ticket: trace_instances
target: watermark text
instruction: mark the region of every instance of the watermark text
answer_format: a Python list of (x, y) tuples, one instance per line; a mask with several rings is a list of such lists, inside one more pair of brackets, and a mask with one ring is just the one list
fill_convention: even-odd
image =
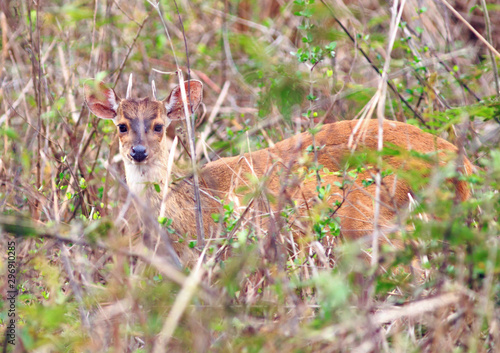
[(15, 241), (8, 241), (7, 248), (7, 292), (6, 299), (7, 313), (8, 317), (6, 321), (7, 325), (5, 334), (6, 342), (14, 346), (16, 342), (16, 301), (18, 292), (17, 290), (16, 275), (17, 277), (16, 254), (16, 245)]

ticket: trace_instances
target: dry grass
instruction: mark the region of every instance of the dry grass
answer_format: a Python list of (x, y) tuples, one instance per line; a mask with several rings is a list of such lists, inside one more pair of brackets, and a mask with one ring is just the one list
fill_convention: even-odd
[[(494, 352), (500, 350), (500, 264), (498, 215), (499, 201), (498, 102), (488, 99), (498, 93), (498, 76), (491, 66), (498, 53), (490, 52), (483, 39), (498, 48), (500, 7), (492, 2), (471, 10), (470, 3), (437, 1), (395, 1), (392, 8), (374, 1), (326, 1), (303, 6), (282, 1), (178, 2), (186, 33), (187, 49), (173, 2), (161, 2), (170, 40), (166, 38), (158, 13), (148, 2), (104, 1), (3, 1), (0, 5), (1, 50), (0, 69), (0, 241), (2, 252), (0, 274), (7, 279), (7, 243), (16, 240), (17, 295), (17, 344), (4, 349), (15, 352), (193, 351), (428, 352)], [(176, 164), (186, 166), (189, 162), (184, 146), (196, 149), (196, 164), (265, 147), (319, 124), (358, 117), (409, 121), (455, 143), (479, 168), (469, 179), (473, 193), (471, 200), (460, 204), (445, 181), (455, 176), (453, 163), (431, 174), (412, 211), (402, 210), (392, 232), (403, 239), (404, 249), (397, 250), (378, 243), (379, 236), (369, 237), (376, 251), (371, 251), (361, 242), (344, 243), (334, 236), (317, 237), (311, 224), (296, 224), (285, 196), (280, 201), (281, 214), (264, 225), (257, 222), (256, 209), (265, 212), (267, 204), (226, 205), (225, 221), (217, 237), (228, 241), (207, 240), (206, 256), (192, 269), (182, 269), (169, 259), (154, 257), (142, 244), (136, 215), (117, 155), (118, 143), (113, 124), (96, 119), (83, 104), (82, 82), (98, 76), (115, 86), (115, 91), (124, 96), (130, 72), (134, 74), (133, 96), (151, 95), (151, 80), (155, 81), (161, 99), (177, 81), (175, 75), (160, 74), (177, 70), (171, 48), (175, 50), (179, 67), (204, 83), (205, 120), (197, 125), (196, 141), (179, 125)], [(300, 63), (292, 53), (308, 46), (302, 42), (305, 17), (293, 14), (306, 8), (313, 10), (310, 47), (336, 41), (335, 55), (316, 64)], [(2, 303), (0, 327), (8, 327), (7, 302)], [(216, 249), (227, 248), (233, 253), (227, 260)], [(5, 297), (9, 282), (1, 280), (0, 289)], [(416, 174), (407, 177), (418, 183), (424, 176)], [(451, 9), (458, 11), (465, 21), (458, 21)], [(301, 241), (295, 232), (299, 227), (305, 235)], [(374, 180), (381, 187), (380, 170)], [(252, 187), (266, 194), (261, 184)], [(309, 109), (318, 114), (303, 117)], [(319, 97), (308, 102), (308, 93)]]

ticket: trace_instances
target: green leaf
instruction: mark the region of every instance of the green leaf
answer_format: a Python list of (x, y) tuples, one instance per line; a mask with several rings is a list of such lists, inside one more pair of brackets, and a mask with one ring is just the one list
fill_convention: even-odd
[(19, 137), (18, 133), (13, 129), (9, 127), (7, 128), (0, 128), (0, 135), (2, 135), (8, 137), (8, 138), (13, 140), (17, 140)]

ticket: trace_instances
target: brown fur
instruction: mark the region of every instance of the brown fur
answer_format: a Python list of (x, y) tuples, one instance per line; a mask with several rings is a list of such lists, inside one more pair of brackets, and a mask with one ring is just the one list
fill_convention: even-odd
[[(241, 191), (242, 187), (251, 187), (251, 174), (260, 180), (267, 179), (264, 189), (276, 198), (283, 194), (296, 201), (298, 210), (297, 219), (304, 217), (317, 200), (317, 180), (313, 177), (298, 181), (289, 175), (298, 174), (301, 165), (298, 161), (307, 155), (311, 161), (314, 153), (306, 153), (306, 148), (313, 144), (311, 133), (303, 133), (280, 142), (273, 147), (234, 157), (223, 158), (207, 164), (201, 169), (200, 176), (202, 188), (201, 199), (205, 236), (212, 236), (217, 227), (210, 214), (220, 212), (221, 206), (216, 198), (227, 200), (232, 198), (242, 204), (246, 192)], [(162, 194), (155, 191), (151, 183), (157, 183), (163, 188), (166, 177), (168, 153), (165, 142), (165, 130), (160, 134), (151, 131), (156, 124), (165, 124), (172, 114), (179, 114), (179, 89), (174, 90), (171, 96), (164, 102), (152, 101), (147, 98), (136, 100), (120, 100), (112, 90), (105, 90), (103, 94), (94, 94), (91, 89), (86, 88), (87, 103), (92, 111), (102, 118), (110, 118), (110, 111), (116, 111), (115, 124), (127, 124), (128, 132), (120, 135), (120, 150), (125, 162), (127, 182), (131, 190), (142, 197), (153, 209), (156, 216), (159, 212)], [(392, 174), (384, 177), (381, 192), (380, 224), (383, 228), (391, 225), (398, 211), (408, 205), (411, 189), (407, 182), (397, 175), (399, 171), (420, 170), (420, 174), (429, 172), (433, 162), (412, 156), (408, 151), (412, 150), (424, 154), (435, 154), (436, 163), (442, 164), (456, 156), (457, 148), (450, 143), (410, 125), (398, 122), (384, 121), (383, 126), (384, 145), (399, 149), (399, 154), (383, 156), (383, 166), (392, 170)], [(373, 167), (362, 172), (342, 191), (335, 184), (344, 182), (345, 176), (322, 173), (323, 185), (330, 184), (332, 188), (328, 202), (332, 204), (337, 200), (343, 203), (334, 216), (340, 217), (342, 236), (349, 238), (355, 238), (373, 232), (375, 183), (365, 188), (361, 185), (362, 180), (372, 179), (375, 172), (374, 163), (367, 163)], [(166, 200), (166, 216), (173, 220), (172, 226), (176, 231), (174, 238), (174, 247), (184, 261), (192, 261), (192, 252), (187, 249), (187, 242), (178, 242), (179, 236), (196, 237), (196, 226), (192, 180), (189, 176), (172, 185)], [(343, 121), (323, 126), (315, 136), (315, 146), (323, 146), (317, 153), (318, 162), (331, 172), (336, 172), (345, 168), (345, 161), (351, 154), (348, 142), (357, 121)], [(377, 150), (378, 120), (368, 121), (354, 137), (354, 141), (359, 141), (357, 151), (371, 152)], [(130, 148), (139, 143), (144, 144), (150, 153), (145, 161), (137, 164), (129, 155)], [(453, 180), (458, 198), (464, 200), (469, 196), (469, 189), (464, 181)], [(201, 88), (196, 85), (191, 95), (197, 99), (192, 105), (195, 109), (201, 100)], [(465, 174), (472, 172), (472, 164), (464, 157), (460, 169)], [(271, 203), (271, 210), (265, 209), (268, 203), (256, 201), (253, 205), (258, 207), (261, 212), (269, 212), (277, 206)], [(114, 97), (119, 101), (118, 109), (113, 109), (114, 99), (104, 100), (98, 96)]]
[[(201, 178), (204, 182), (206, 193), (224, 199), (232, 192), (242, 203), (243, 193), (233, 192), (248, 183), (251, 173), (259, 178), (268, 175), (267, 189), (277, 197), (280, 190), (285, 189), (278, 173), (284, 169), (291, 172), (296, 172), (299, 165), (298, 159), (303, 156), (306, 147), (312, 145), (312, 136), (308, 133), (303, 133), (278, 143), (274, 147), (248, 153), (242, 156), (223, 158), (205, 165), (201, 171)], [(346, 199), (336, 214), (341, 218), (342, 234), (350, 239), (373, 231), (373, 207), (376, 184), (364, 188), (360, 181), (373, 178), (375, 170), (368, 170), (358, 174), (357, 180), (349, 186)], [(398, 210), (408, 205), (408, 195), (413, 192), (405, 181), (396, 179), (397, 172), (418, 167), (425, 171), (432, 166), (417, 157), (411, 158), (404, 155), (399, 158), (394, 156), (384, 157), (383, 162), (395, 172), (383, 178), (381, 220), (382, 226), (389, 226)], [(384, 142), (400, 147), (404, 150), (409, 149), (422, 153), (429, 153), (437, 151), (441, 162), (456, 156), (456, 147), (444, 140), (410, 125), (398, 122), (384, 121)], [(357, 121), (344, 121), (325, 125), (315, 137), (316, 146), (326, 146), (318, 152), (318, 162), (331, 171), (337, 171), (343, 166), (343, 162), (350, 154), (347, 143)], [(192, 203), (184, 210), (179, 210), (177, 199), (183, 199), (191, 185), (187, 186), (188, 181), (183, 181), (170, 193), (173, 202), (169, 203), (170, 215), (182, 233), (196, 234)], [(317, 196), (317, 182), (315, 178), (310, 178), (298, 185), (286, 187), (286, 192), (292, 200), (298, 200), (301, 215), (305, 216), (306, 202), (311, 205)], [(368, 122), (366, 133), (358, 149), (376, 150), (378, 122), (373, 120)], [(332, 184), (331, 205), (336, 200), (341, 201), (342, 192), (333, 183), (343, 181), (343, 176), (323, 175), (323, 185)], [(460, 200), (467, 199), (469, 192), (466, 183), (462, 181), (454, 181)], [(214, 209), (213, 202), (205, 195), (203, 209), (207, 213)], [(465, 158), (461, 170), (465, 173), (471, 173), (473, 165)], [(206, 231), (215, 226), (213, 221), (205, 222)]]

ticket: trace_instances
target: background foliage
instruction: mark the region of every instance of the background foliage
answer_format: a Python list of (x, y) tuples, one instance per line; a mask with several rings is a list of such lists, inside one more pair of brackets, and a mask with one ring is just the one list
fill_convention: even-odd
[[(161, 6), (171, 40), (166, 35), (159, 16), (148, 1), (23, 1), (5, 0), (0, 4), (1, 16), (0, 107), (0, 241), (2, 252), (0, 276), (7, 278), (7, 242), (16, 239), (19, 296), (17, 300), (17, 345), (7, 349), (18, 352), (131, 351), (167, 351), (426, 352), (491, 352), (500, 350), (500, 309), (499, 196), (500, 169), (497, 58), (441, 0), (405, 1), (401, 22), (391, 31), (392, 6), (374, 1), (247, 0), (235, 1), (161, 1)], [(93, 117), (83, 103), (82, 81), (96, 77), (110, 83), (123, 98), (129, 74), (134, 73), (134, 96), (149, 96), (153, 79), (163, 99), (175, 83), (175, 75), (161, 74), (177, 70), (171, 47), (183, 72), (203, 82), (207, 115), (199, 126), (198, 157), (200, 162), (262, 148), (323, 123), (356, 118), (376, 93), (385, 62), (390, 86), (385, 104), (385, 118), (408, 122), (456, 144), (477, 167), (474, 175), (464, 176), (471, 184), (472, 198), (458, 203), (446, 180), (454, 175), (453, 166), (432, 172), (418, 193), (414, 210), (401, 212), (395, 233), (403, 238), (403, 249), (382, 246), (378, 266), (369, 265), (370, 251), (359, 242), (339, 242), (335, 220), (324, 215), (312, 220), (305, 239), (293, 241), (287, 222), (289, 209), (282, 209), (282, 221), (273, 227), (261, 227), (249, 221), (237, 222), (247, 206), (227, 202), (220, 220), (222, 236), (235, 235), (228, 243), (233, 255), (225, 261), (208, 261), (198, 269), (180, 269), (142, 256), (133, 249), (140, 235), (124, 187), (114, 124)], [(450, 4), (497, 49), (500, 43), (500, 6), (494, 2), (458, 0)], [(1, 302), (0, 326), (6, 328), (8, 302)], [(185, 150), (178, 148), (178, 165), (186, 164)], [(390, 57), (386, 50), (391, 34), (396, 38)], [(168, 136), (183, 135), (182, 128), (171, 127)], [(415, 173), (406, 177), (422, 184), (423, 175)], [(318, 190), (319, 200), (329, 192), (326, 187)], [(7, 290), (7, 281), (0, 281), (3, 296)], [(187, 37), (185, 43), (176, 5)], [(269, 254), (274, 245), (280, 256)]]

